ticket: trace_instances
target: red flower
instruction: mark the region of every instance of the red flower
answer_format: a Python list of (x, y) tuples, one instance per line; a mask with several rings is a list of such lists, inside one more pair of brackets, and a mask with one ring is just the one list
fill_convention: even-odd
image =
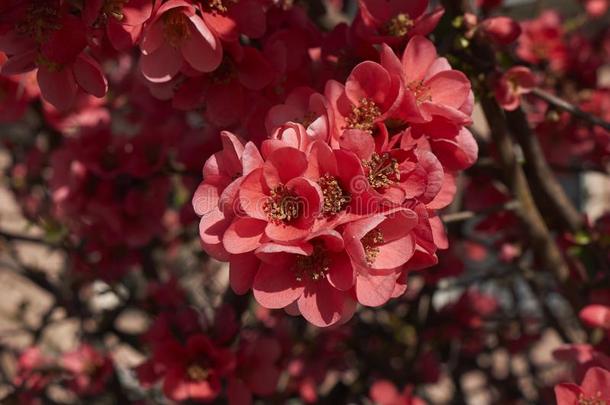
[(235, 213), (237, 193), (245, 176), (257, 168), (262, 164), (262, 159), (256, 147), (250, 142), (244, 145), (242, 141), (234, 135), (228, 132), (221, 133), (223, 145), (223, 150), (215, 154), (206, 161), (203, 170), (204, 181), (200, 184), (195, 193), (192, 201), (195, 212), (201, 217), (200, 226), (200, 233), (202, 245), (210, 255), (220, 260), (227, 260), (229, 255), (222, 242), (225, 231), (230, 225)]
[(276, 339), (270, 337), (245, 335), (240, 341), (240, 345), (236, 360), (236, 368), (234, 376), (229, 379), (227, 390), (227, 396), (231, 405), (243, 405), (252, 403), (252, 394), (262, 397), (272, 395), (275, 391), (280, 375), (280, 369), (276, 364), (280, 358), (281, 354), (281, 348)]
[(38, 347), (30, 347), (21, 353), (18, 360), (17, 367), (17, 372), (12, 382), (19, 387), (35, 392), (41, 392), (46, 388), (51, 378), (51, 374), (54, 365), (52, 359), (46, 357)]
[(580, 311), (579, 316), (582, 321), (589, 326), (594, 327), (602, 328), (610, 331), (610, 307), (603, 305), (598, 305), (594, 304), (587, 306)]
[(267, 132), (274, 138), (278, 138), (274, 134), (275, 130), (283, 126), (288, 122), (300, 122), (306, 128), (308, 133), (315, 134), (325, 134), (327, 137), (330, 131), (329, 126), (328, 108), (327, 101), (323, 95), (307, 87), (300, 87), (292, 91), (287, 97), (283, 104), (278, 104), (270, 108), (265, 121)]
[(12, 29), (0, 37), (0, 50), (5, 51), (10, 57), (2, 67), (2, 73), (6, 75), (25, 73), (38, 67), (37, 78), (43, 98), (60, 110), (66, 110), (71, 107), (80, 88), (97, 97), (103, 97), (107, 91), (107, 81), (97, 61), (84, 52), (87, 43), (85, 27), (81, 19), (70, 14), (62, 13), (58, 4), (49, 4), (34, 1), (27, 5), (22, 19), (17, 21)]
[(335, 119), (339, 119), (336, 125), (341, 129), (354, 129), (372, 132), (378, 124), (390, 117), (391, 109), (394, 105), (399, 94), (400, 82), (397, 78), (392, 76), (384, 67), (377, 63), (370, 61), (366, 61), (357, 65), (352, 71), (346, 81), (343, 94), (336, 102), (336, 110)]
[[(437, 126), (450, 124), (456, 127), (456, 133), (462, 125), (469, 124), (473, 105), (470, 81), (462, 72), (451, 69), (446, 59), (438, 57), (434, 43), (421, 36), (415, 36), (409, 42), (400, 61), (389, 47), (384, 45), (381, 56), (382, 65), (393, 75), (399, 77), (402, 85), (402, 94), (400, 98), (400, 108), (396, 111), (397, 117), (415, 124), (424, 124), (429, 123)], [(431, 129), (430, 134), (434, 133)]]
[(480, 23), (479, 28), (485, 35), (497, 44), (505, 46), (512, 43), (520, 36), (522, 31), (520, 25), (516, 21), (511, 18), (503, 16), (499, 16), (486, 19)]
[[(15, 122), (19, 120), (26, 111), (29, 103), (34, 95), (29, 87), (30, 79), (29, 74), (12, 77), (4, 76), (0, 76), (0, 105), (0, 122)], [(0, 66), (2, 63), (2, 53), (0, 53)]]
[(386, 215), (373, 216), (347, 224), (343, 233), (343, 237), (345, 241), (345, 249), (349, 256), (356, 275), (355, 282), (355, 290), (357, 301), (366, 306), (378, 306), (383, 304), (393, 297), (396, 289), (401, 289), (397, 285), (403, 265), (412, 257), (415, 251), (415, 242), (412, 231), (417, 224), (417, 215), (413, 211), (406, 209), (399, 209)]
[(604, 16), (610, 7), (610, 2), (607, 0), (580, 0), (585, 3), (585, 8), (588, 14), (594, 18), (598, 18)]
[(224, 41), (230, 42), (234, 42), (238, 40), (240, 34), (253, 38), (258, 38), (265, 33), (266, 25), (266, 16), (264, 8), (260, 1), (256, 0), (243, 0), (239, 1), (227, 0), (202, 0), (200, 8), (205, 22), (216, 35)]
[(477, 6), (486, 9), (491, 9), (495, 8), (499, 6), (503, 3), (503, 0), (477, 0), (476, 2)]
[(406, 146), (401, 144), (401, 148), (391, 148), (386, 134), (381, 134), (376, 137), (377, 142), (369, 135), (361, 131), (345, 131), (340, 142), (341, 149), (352, 151), (359, 159), (362, 165), (362, 177), (359, 172), (354, 172), (354, 177), (351, 182), (357, 185), (364, 201), (358, 212), (367, 213), (400, 205), (406, 200), (416, 198), (425, 203), (431, 202), (440, 190), (442, 184), (443, 170), (440, 163), (433, 154), (418, 150), (410, 145)]
[(371, 387), (369, 395), (376, 405), (425, 405), (424, 401), (417, 397), (413, 396), (413, 386), (407, 385), (402, 392), (399, 392), (396, 387), (392, 382), (385, 380), (376, 380)]
[(135, 45), (140, 40), (144, 24), (151, 16), (153, 9), (153, 1), (149, 0), (94, 0), (85, 2), (82, 14), (82, 18), (86, 24), (96, 27), (101, 25), (105, 26), (107, 36), (114, 48), (120, 51), (125, 51)]
[(610, 372), (598, 367), (593, 367), (587, 371), (580, 385), (569, 383), (561, 383), (555, 387), (555, 393), (558, 405), (602, 404), (610, 403)]
[(295, 89), (284, 103), (268, 108), (266, 123), (269, 139), (262, 142), (259, 153), (253, 143), (245, 144), (223, 133), (224, 149), (205, 163), (203, 181), (192, 200), (195, 210), (201, 217), (200, 232), (204, 249), (213, 256), (230, 262), (230, 285), (236, 293), (243, 294), (252, 288), (257, 301), (266, 308), (283, 308), (290, 314), (300, 313), (314, 325), (327, 326), (348, 320), (355, 309), (355, 302), (376, 307), (405, 292), (407, 271), (427, 267), (437, 262), (436, 250), (447, 248), (447, 237), (436, 211), (449, 205), (456, 191), (455, 172), (471, 165), (477, 156), (477, 144), (464, 125), (469, 124), (473, 106), (473, 95), (467, 77), (451, 68), (445, 59), (438, 58), (433, 43), (416, 35), (409, 43), (401, 62), (386, 45), (381, 56), (381, 64), (369, 61), (358, 64), (349, 75), (345, 86), (338, 82), (328, 81), (323, 95), (306, 88)]
[(434, 30), (444, 13), (442, 8), (437, 9), (430, 13), (425, 13), (428, 6), (428, 0), (403, 1), (399, 0), (359, 0), (360, 12), (354, 24), (359, 35), (374, 43), (387, 43), (391, 45), (397, 44), (408, 38), (417, 35), (427, 35)]
[(227, 376), (235, 366), (235, 360), (233, 354), (228, 350), (217, 346), (203, 334), (196, 334), (188, 338), (185, 345), (181, 345), (174, 341), (168, 341), (158, 347), (153, 358), (165, 367), (163, 375), (163, 392), (169, 398), (175, 401), (184, 401), (188, 400), (199, 401), (211, 401), (218, 397), (221, 391), (221, 378)]
[(255, 249), (266, 240), (272, 240), (286, 242), (297, 242), (306, 238), (310, 233), (317, 218), (323, 207), (323, 194), (319, 185), (304, 176), (308, 166), (306, 153), (291, 147), (283, 147), (272, 151), (267, 157), (262, 167), (254, 170), (244, 178), (239, 191), (239, 204), (246, 216), (235, 218), (222, 239), (226, 249), (233, 254), (245, 253)]
[(63, 368), (71, 374), (72, 378), (70, 382), (72, 388), (78, 395), (97, 395), (103, 391), (113, 373), (113, 367), (111, 359), (97, 351), (91, 346), (87, 344), (83, 344), (73, 352), (63, 354), (60, 363)]
[(513, 111), (519, 107), (522, 95), (527, 94), (536, 86), (536, 78), (529, 68), (521, 66), (515, 66), (506, 71), (497, 81), (495, 87), (495, 96), (501, 107), (509, 111)]
[(523, 32), (519, 39), (517, 51), (517, 55), (525, 61), (531, 63), (537, 64), (548, 62), (553, 70), (559, 71), (563, 71), (566, 65), (568, 56), (566, 46), (564, 42), (564, 32), (560, 15), (555, 11), (549, 10), (544, 12), (536, 19), (527, 21), (522, 23)]
[(308, 321), (318, 326), (328, 326), (350, 318), (356, 308), (348, 290), (354, 285), (354, 273), (349, 258), (345, 253), (343, 239), (336, 231), (328, 231), (319, 234), (298, 245), (263, 244), (256, 252), (262, 263), (255, 277), (253, 285), (254, 296), (261, 305), (267, 308), (285, 308), (292, 305), (294, 310), (298, 310)]
[(145, 29), (140, 46), (143, 55), (140, 60), (140, 67), (145, 78), (156, 83), (168, 82), (182, 69), (184, 61), (191, 68), (198, 72), (211, 72), (219, 66), (222, 60), (223, 50), (221, 42), (210, 30), (206, 24), (197, 13), (197, 9), (189, 3), (183, 0), (170, 0), (158, 8)]

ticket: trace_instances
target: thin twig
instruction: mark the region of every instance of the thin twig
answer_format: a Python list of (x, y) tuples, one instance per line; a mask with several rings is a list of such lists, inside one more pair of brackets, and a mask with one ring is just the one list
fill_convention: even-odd
[(594, 125), (596, 125), (610, 131), (610, 122), (593, 115), (582, 110), (576, 106), (542, 89), (537, 88), (532, 90), (531, 94), (547, 102), (560, 109), (568, 112), (579, 118), (587, 121)]
[(459, 212), (446, 214), (441, 216), (444, 223), (452, 223), (465, 221), (474, 218), (487, 215), (498, 212), (507, 210), (510, 211), (515, 210), (519, 208), (519, 202), (515, 200), (512, 200), (508, 202), (503, 204), (495, 205), (480, 211), (461, 211)]
[(53, 243), (37, 237), (27, 236), (29, 235), (18, 234), (2, 230), (0, 230), (0, 237), (9, 241), (27, 242), (29, 243), (42, 244), (52, 248), (57, 248), (58, 246)]

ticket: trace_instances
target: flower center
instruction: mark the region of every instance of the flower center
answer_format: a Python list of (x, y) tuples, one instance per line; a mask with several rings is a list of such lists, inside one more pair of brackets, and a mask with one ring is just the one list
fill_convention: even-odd
[(598, 391), (595, 396), (596, 397), (592, 397), (586, 398), (583, 393), (579, 394), (578, 402), (578, 405), (607, 405), (607, 401), (602, 399), (601, 396), (602, 395), (600, 391)]
[(106, 17), (111, 16), (118, 21), (122, 21), (124, 17), (123, 10), (124, 5), (129, 0), (106, 0), (103, 7), (102, 15)]
[(417, 104), (420, 104), (426, 101), (432, 101), (431, 90), (429, 87), (424, 84), (423, 80), (418, 81), (414, 81), (408, 84), (407, 87), (413, 94), (416, 100)]
[(37, 43), (43, 43), (50, 31), (61, 29), (61, 26), (58, 21), (59, 13), (58, 4), (56, 1), (38, 0), (34, 0), (28, 7), (27, 11), (23, 20), (16, 24), (16, 31), (20, 34), (33, 38)]
[(270, 221), (276, 223), (284, 223), (292, 221), (298, 217), (302, 209), (299, 197), (282, 184), (280, 184), (271, 191), (270, 195), (263, 208)]
[(329, 174), (327, 173), (318, 179), (318, 184), (322, 190), (324, 200), (323, 203), (323, 207), (322, 211), (324, 216), (332, 216), (343, 210), (350, 201), (350, 196), (344, 192), (337, 179)]
[(375, 189), (384, 189), (399, 181), (400, 181), (400, 174), (398, 161), (390, 156), (387, 152), (380, 155), (376, 153), (373, 153), (370, 160), (362, 162), (364, 166), (368, 171), (368, 176), (367, 176), (369, 184)]
[(163, 15), (163, 32), (166, 39), (171, 46), (176, 47), (180, 46), (184, 40), (191, 36), (188, 17), (177, 8), (174, 8)]
[(205, 10), (214, 13), (226, 13), (231, 3), (237, 3), (239, 0), (208, 0), (202, 2), (202, 5)]
[(295, 118), (293, 121), (300, 124), (304, 127), (307, 128), (316, 120), (317, 116), (314, 112), (310, 111), (307, 111), (303, 116), (299, 118)]
[(414, 25), (414, 21), (410, 18), (408, 14), (400, 13), (391, 19), (384, 25), (383, 30), (385, 33), (391, 36), (400, 37), (405, 36)]
[(288, 10), (292, 8), (293, 7), (296, 0), (273, 0), (273, 4), (277, 7), (283, 10)]
[(314, 249), (312, 255), (308, 256), (298, 256), (294, 268), (296, 280), (300, 282), (307, 278), (312, 281), (318, 281), (325, 278), (330, 268), (330, 261), (322, 244), (318, 243), (313, 244)]
[(549, 51), (548, 47), (544, 42), (540, 41), (540, 42), (535, 43), (532, 50), (535, 55), (539, 58), (543, 59), (546, 58), (549, 53)]
[(194, 381), (201, 381), (206, 380), (209, 374), (209, 371), (200, 365), (198, 364), (191, 364), (187, 369), (187, 374), (190, 379)]
[(375, 121), (381, 114), (379, 107), (371, 100), (363, 98), (358, 106), (355, 106), (346, 121), (346, 127), (350, 129), (358, 129), (371, 132), (374, 126)]
[(379, 245), (384, 244), (384, 238), (382, 233), (377, 227), (367, 233), (361, 240), (365, 251), (366, 259), (367, 263), (370, 265), (374, 264), (376, 258), (379, 254), (380, 250)]
[(41, 54), (39, 54), (36, 59), (36, 63), (39, 67), (43, 67), (47, 70), (51, 72), (59, 72), (63, 69), (63, 65), (52, 61), (47, 58)]
[(84, 365), (83, 369), (84, 373), (85, 374), (89, 376), (94, 376), (98, 373), (103, 363), (104, 362), (100, 359), (94, 359), (96, 360), (91, 360), (86, 362)]

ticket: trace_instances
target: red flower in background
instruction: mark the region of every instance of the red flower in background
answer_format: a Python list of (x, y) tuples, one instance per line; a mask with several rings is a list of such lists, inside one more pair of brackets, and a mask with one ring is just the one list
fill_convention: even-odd
[(359, 0), (360, 13), (355, 22), (356, 32), (368, 41), (375, 43), (386, 43), (392, 45), (398, 44), (406, 39), (416, 35), (428, 35), (436, 26), (444, 14), (444, 10), (440, 8), (430, 13), (426, 13), (428, 6), (428, 0), (415, 0), (406, 2), (398, 0)]
[(140, 60), (140, 67), (144, 77), (152, 82), (161, 83), (170, 81), (183, 67), (184, 63), (197, 72), (210, 72), (216, 69), (222, 61), (223, 49), (221, 42), (197, 13), (197, 8), (188, 2), (181, 0), (169, 0), (156, 9), (153, 16), (145, 28), (140, 45), (142, 56)]
[(83, 21), (89, 26), (96, 28), (105, 28), (105, 32), (113, 47), (119, 51), (126, 51), (138, 43), (140, 39), (145, 24), (151, 16), (154, 2), (150, 0), (95, 0), (85, 2), (82, 14)]
[(610, 372), (598, 367), (593, 367), (587, 371), (580, 385), (569, 383), (563, 383), (555, 386), (555, 393), (558, 405), (579, 405), (584, 403), (591, 404), (601, 404), (610, 402)]
[(510, 44), (517, 40), (517, 39), (521, 34), (522, 30), (518, 22), (517, 22), (511, 18), (503, 16), (496, 17), (493, 17), (483, 20), (478, 27), (484, 35), (499, 45), (505, 46)]
[(406, 386), (401, 393), (399, 392), (395, 385), (391, 382), (386, 380), (376, 380), (371, 387), (369, 395), (376, 405), (424, 405), (425, 402), (419, 398), (413, 395), (413, 386)]
[(70, 383), (73, 389), (77, 394), (86, 396), (97, 395), (104, 391), (114, 371), (112, 360), (89, 345), (85, 344), (78, 347), (75, 351), (63, 354), (60, 361), (61, 367), (70, 373)]
[(580, 311), (579, 316), (582, 321), (589, 326), (594, 327), (610, 330), (610, 307), (602, 305), (593, 304), (587, 306)]
[(534, 64), (549, 64), (552, 69), (556, 71), (561, 72), (565, 69), (567, 62), (568, 55), (564, 38), (564, 30), (562, 24), (561, 16), (555, 11), (551, 10), (547, 10), (540, 14), (538, 18), (521, 23), (523, 32), (519, 38), (518, 47), (516, 51), (518, 56), (525, 61)]
[(581, 0), (581, 2), (584, 2), (585, 8), (589, 15), (595, 18), (599, 18), (605, 15), (610, 7), (610, 3), (606, 0)]
[(106, 94), (108, 85), (99, 63), (84, 51), (87, 43), (85, 26), (80, 18), (67, 13), (55, 2), (46, 3), (34, 0), (17, 9), (13, 26), (0, 36), (0, 50), (10, 56), (2, 67), (2, 74), (7, 75), (22, 74), (37, 68), (37, 79), (43, 98), (61, 110), (66, 110), (72, 106), (77, 95), (79, 88), (97, 97), (102, 97)]
[(17, 366), (17, 373), (14, 379), (13, 383), (19, 386), (35, 392), (39, 392), (43, 390), (51, 379), (50, 371), (54, 364), (53, 360), (45, 355), (38, 347), (31, 347), (22, 352), (18, 359)]
[(240, 347), (236, 359), (236, 369), (233, 377), (230, 377), (227, 388), (227, 396), (231, 405), (252, 404), (252, 394), (264, 397), (271, 395), (275, 392), (281, 372), (280, 367), (276, 364), (281, 356), (281, 347), (274, 338), (261, 336), (244, 336), (240, 342)]
[(189, 400), (209, 402), (217, 398), (221, 391), (221, 378), (225, 377), (234, 369), (235, 361), (233, 354), (227, 349), (217, 346), (203, 334), (196, 334), (189, 337), (184, 345), (180, 344), (174, 340), (168, 340), (158, 345), (152, 360), (156, 368), (162, 370), (160, 376), (163, 380), (163, 391), (167, 397), (175, 401), (185, 401)]
[(515, 66), (506, 71), (502, 75), (497, 81), (495, 87), (495, 95), (496, 99), (502, 108), (509, 111), (513, 111), (519, 107), (521, 100), (521, 96), (529, 93), (536, 85), (536, 78), (529, 68), (519, 66)]
[[(0, 122), (13, 122), (22, 118), (31, 100), (37, 96), (34, 80), (31, 74), (24, 74), (12, 76), (0, 76), (0, 110)], [(6, 60), (6, 55), (0, 52), (0, 68)]]
[(476, 2), (477, 6), (487, 10), (491, 10), (492, 9), (500, 6), (503, 4), (503, 0), (476, 0)]

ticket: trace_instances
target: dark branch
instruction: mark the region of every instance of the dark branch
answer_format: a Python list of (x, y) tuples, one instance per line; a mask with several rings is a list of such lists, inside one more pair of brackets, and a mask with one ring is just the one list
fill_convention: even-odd
[(541, 89), (537, 88), (530, 93), (560, 109), (568, 112), (579, 118), (610, 131), (610, 122), (604, 120), (596, 116), (584, 111), (572, 104), (556, 96)]

